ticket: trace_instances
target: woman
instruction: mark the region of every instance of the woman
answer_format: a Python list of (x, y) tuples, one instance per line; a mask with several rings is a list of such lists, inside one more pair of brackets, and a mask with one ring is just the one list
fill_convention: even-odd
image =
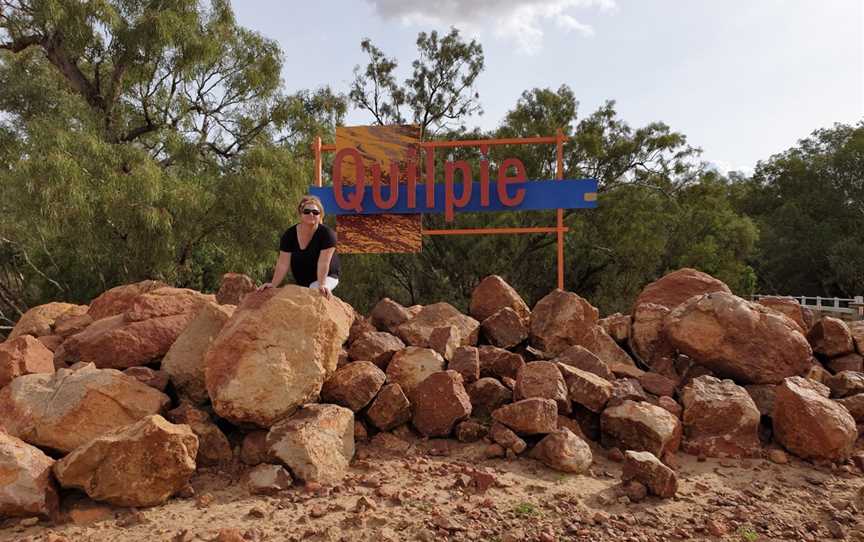
[(290, 228), (281, 236), (280, 251), (271, 282), (263, 284), (258, 290), (280, 286), (289, 267), (297, 285), (319, 290), (322, 295), (329, 298), (333, 289), (339, 284), (340, 262), (336, 250), (336, 233), (321, 222), (324, 216), (323, 205), (318, 197), (307, 195), (300, 199), (298, 207), (300, 222)]

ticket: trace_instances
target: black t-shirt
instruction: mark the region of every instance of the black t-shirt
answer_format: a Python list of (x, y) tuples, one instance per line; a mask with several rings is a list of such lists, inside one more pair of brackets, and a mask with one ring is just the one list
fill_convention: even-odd
[[(292, 226), (282, 235), (280, 243), (280, 251), (291, 253), (291, 271), (297, 284), (306, 287), (317, 280), (317, 265), (321, 251), (336, 246), (337, 240), (335, 232), (323, 224), (319, 224), (308, 245), (304, 250), (300, 248), (297, 235), (297, 225)], [(334, 253), (330, 262), (328, 276), (339, 278), (340, 263), (338, 254)]]

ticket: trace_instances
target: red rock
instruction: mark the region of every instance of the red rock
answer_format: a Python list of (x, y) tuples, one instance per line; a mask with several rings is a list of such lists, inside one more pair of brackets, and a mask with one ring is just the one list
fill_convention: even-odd
[(615, 376), (609, 368), (608, 365), (593, 353), (582, 346), (578, 345), (574, 345), (561, 352), (553, 361), (579, 369), (590, 372), (600, 377), (610, 381), (614, 380)]
[(630, 315), (626, 315), (619, 313), (615, 313), (599, 320), (598, 323), (609, 336), (619, 344), (624, 344), (628, 342), (632, 323), (632, 319)]
[(493, 376), (499, 378), (516, 378), (519, 370), (525, 363), (521, 355), (493, 346), (480, 346), (479, 351), (480, 375), (484, 377), (489, 376)]
[(812, 389), (811, 383), (800, 377), (790, 377), (777, 387), (773, 417), (774, 438), (789, 451), (805, 459), (825, 459), (834, 461), (848, 458), (858, 435), (855, 421), (844, 406), (824, 397)]
[(411, 318), (412, 316), (405, 307), (390, 299), (385, 297), (378, 302), (373, 309), (370, 315), (370, 321), (378, 330), (390, 333), (395, 335), (397, 327)]
[(24, 335), (30, 335), (37, 337), (54, 334), (53, 329), (57, 320), (67, 316), (76, 316), (82, 314), (87, 310), (87, 306), (58, 302), (52, 302), (31, 308), (24, 313), (10, 332), (7, 339), (11, 340)]
[(830, 357), (836, 357), (848, 354), (854, 352), (855, 348), (851, 332), (844, 321), (831, 317), (824, 317), (816, 322), (807, 335), (807, 339), (812, 346), (815, 353)]
[(645, 364), (651, 365), (656, 354), (666, 354), (666, 349), (660, 334), (660, 323), (665, 315), (666, 310), (670, 311), (694, 296), (716, 292), (732, 293), (725, 283), (705, 273), (689, 268), (682, 268), (666, 275), (646, 286), (634, 302), (633, 315), (633, 325), (630, 343), (632, 352)]
[(600, 419), (602, 443), (608, 447), (615, 446), (624, 450), (647, 451), (660, 456), (667, 452), (674, 453), (679, 449), (682, 433), (682, 426), (680, 421), (666, 410), (647, 403), (628, 400), (619, 405), (606, 408), (602, 414)]
[(245, 464), (253, 466), (269, 461), (271, 457), (266, 441), (268, 431), (264, 430), (255, 430), (246, 434), (243, 439), (240, 452), (240, 460)]
[(52, 368), (54, 368), (53, 361), (53, 353), (63, 344), (64, 338), (59, 335), (45, 335), (37, 338), (38, 342), (39, 342), (52, 353)]
[(856, 422), (860, 423), (864, 421), (864, 394), (858, 394), (836, 400), (836, 402), (845, 407)]
[(674, 396), (677, 386), (677, 382), (671, 379), (656, 373), (648, 372), (642, 375), (639, 379), (639, 383), (646, 392), (659, 396)]
[(4, 387), (14, 379), (22, 375), (42, 373), (54, 373), (54, 354), (38, 340), (30, 335), (21, 335), (0, 344), (0, 388)]
[(512, 450), (513, 453), (520, 454), (527, 449), (527, 444), (513, 431), (501, 423), (494, 422), (491, 427), (489, 433), (489, 437), (495, 442), (507, 450)]
[(748, 385), (744, 387), (748, 393), (762, 416), (766, 416), (771, 417), (773, 414), (775, 394), (776, 394), (776, 385), (770, 384), (765, 385)]
[(87, 312), (88, 306), (80, 305), (58, 317), (53, 326), (53, 333), (60, 336), (64, 339), (80, 332), (87, 328), (94, 320)]
[(142, 295), (164, 287), (168, 287), (168, 285), (160, 281), (147, 280), (136, 283), (118, 286), (103, 293), (92, 301), (89, 306), (87, 314), (92, 317), (94, 321), (111, 316), (123, 314), (130, 309), (133, 303), (138, 297)]
[(495, 410), (506, 403), (512, 402), (513, 398), (513, 392), (495, 379), (486, 377), (488, 378), (482, 378), (469, 385), (467, 389), (472, 405), (472, 412), (475, 416), (480, 417), (489, 416)]
[(459, 348), (462, 342), (461, 332), (456, 326), (450, 325), (433, 329), (428, 340), (428, 347), (437, 352), (447, 361), (451, 360), (456, 349)]
[[(23, 441), (0, 430), (0, 504), (0, 518), (41, 516), (51, 518), (56, 517), (58, 512), (58, 496), (51, 472), (54, 461), (37, 448), (28, 444)], [(29, 337), (27, 334), (19, 337)]]
[(477, 422), (472, 420), (468, 420), (458, 423), (455, 429), (455, 435), (457, 440), (464, 443), (475, 442), (485, 437), (487, 433), (487, 430), (484, 426)]
[(806, 333), (810, 327), (806, 324), (803, 311), (799, 302), (792, 298), (777, 297), (771, 296), (769, 297), (763, 297), (758, 300), (759, 303), (786, 316), (799, 325), (802, 333)]
[(622, 379), (632, 379), (637, 381), (642, 378), (645, 373), (646, 372), (630, 364), (610, 363), (609, 367), (615, 378)]
[(503, 308), (508, 308), (514, 311), (522, 321), (527, 322), (530, 316), (530, 311), (527, 305), (517, 292), (499, 276), (491, 275), (484, 278), (472, 292), (469, 308), (469, 314), (478, 321), (482, 321), (488, 318)]
[(316, 404), (308, 404), (291, 417), (279, 422), (270, 429), (267, 438), (267, 442), (271, 455), (290, 468), (295, 476), (306, 482), (335, 483), (343, 478), (354, 455), (354, 416), (351, 410), (334, 405)]
[(562, 364), (559, 368), (564, 377), (569, 399), (587, 408), (593, 412), (601, 412), (610, 398), (613, 390), (613, 384), (595, 374)]
[(223, 305), (239, 305), (247, 294), (256, 290), (255, 284), (251, 278), (246, 275), (239, 273), (227, 273), (222, 276), (220, 287), (216, 295), (216, 302)]
[(683, 413), (683, 409), (681, 405), (676, 402), (672, 397), (668, 396), (661, 396), (658, 400), (657, 406), (663, 408), (675, 416), (680, 419)]
[(685, 452), (693, 455), (709, 457), (759, 457), (761, 453), (761, 446), (758, 435), (760, 413), (756, 405), (744, 388), (740, 387), (730, 380), (721, 380), (707, 375), (694, 380), (682, 392), (684, 435), (682, 447)]
[(776, 383), (786, 377), (800, 373), (810, 366), (811, 352), (809, 345), (794, 323), (784, 316), (761, 305), (748, 302), (729, 293), (713, 293), (691, 299), (678, 307), (665, 318), (664, 334), (673, 346), (697, 363), (713, 371), (719, 376), (731, 378), (742, 383)]
[(849, 371), (843, 371), (829, 378), (825, 383), (831, 391), (831, 397), (838, 398), (846, 397), (864, 392), (864, 373)]
[(492, 418), (508, 427), (519, 434), (538, 434), (549, 433), (557, 429), (557, 406), (554, 400), (539, 398), (529, 398), (507, 405), (505, 405), (492, 412)]
[[(355, 316), (349, 331), (349, 336), (347, 342), (348, 346), (353, 346), (354, 342), (361, 338), (368, 333), (374, 333), (378, 332), (377, 328), (371, 323), (371, 321), (355, 311)], [(358, 358), (359, 360), (363, 360), (363, 358)], [(366, 359), (368, 361), (372, 361), (367, 359)]]
[(845, 371), (864, 372), (864, 357), (856, 353), (851, 353), (831, 359), (827, 364), (829, 370), (835, 373), (839, 373)]
[(389, 333), (376, 331), (363, 334), (352, 343), (348, 353), (350, 359), (355, 361), (360, 360), (370, 361), (385, 371), (395, 353), (405, 348), (405, 344), (397, 337)]
[(620, 405), (625, 401), (629, 400), (638, 402), (647, 400), (647, 396), (637, 380), (629, 378), (622, 378), (612, 382), (612, 390), (606, 406), (608, 407)]
[(864, 355), (864, 320), (860, 321), (850, 322), (847, 325), (853, 340), (856, 350), (858, 354)]
[(233, 452), (230, 444), (226, 436), (215, 424), (208, 413), (183, 401), (180, 406), (166, 413), (166, 419), (172, 423), (188, 425), (194, 434), (198, 437), (199, 445), (196, 461), (199, 465), (216, 465), (229, 463), (233, 458)]
[(587, 441), (588, 439), (583, 432), (581, 427), (577, 421), (573, 419), (559, 414), (557, 418), (558, 422), (558, 428), (561, 429), (565, 428), (569, 430), (574, 434), (582, 439)]
[(414, 389), (418, 385), (430, 375), (445, 370), (445, 361), (438, 353), (431, 349), (410, 346), (394, 354), (387, 368), (386, 374), (388, 382), (399, 384), (406, 396), (411, 397)]
[(508, 307), (501, 309), (481, 322), (481, 326), (484, 336), (488, 339), (491, 344), (503, 348), (511, 348), (523, 342), (528, 336), (528, 330), (523, 319), (519, 315), (516, 311)]
[(293, 483), (293, 479), (288, 471), (282, 467), (277, 465), (262, 464), (250, 470), (246, 477), (247, 483), (250, 493), (257, 495), (273, 495), (285, 490), (290, 489)]
[(631, 357), (605, 332), (601, 326), (597, 325), (590, 327), (580, 336), (576, 339), (573, 344), (581, 345), (596, 355), (610, 366), (617, 364), (635, 366)]
[(558, 406), (558, 412), (568, 414), (571, 409), (567, 386), (561, 372), (554, 363), (546, 361), (535, 361), (521, 367), (517, 374), (513, 400), (517, 401), (534, 397), (551, 399), (555, 401)]
[(386, 379), (386, 374), (374, 364), (368, 361), (355, 361), (337, 370), (325, 381), (321, 394), (322, 401), (337, 404), (348, 408), (355, 412), (359, 411), (367, 405), (375, 398)]
[(451, 360), (448, 362), (448, 370), (454, 370), (462, 375), (464, 383), (468, 385), (479, 379), (480, 373), (479, 352), (478, 348), (471, 346), (464, 346), (456, 349)]
[(431, 375), (418, 385), (413, 396), (413, 424), (422, 435), (429, 437), (444, 437), (449, 435), (456, 424), (470, 416), (472, 410), (470, 398), (464, 388), (461, 375), (454, 371), (443, 371)]
[(673, 497), (677, 491), (677, 477), (674, 471), (665, 465), (651, 453), (646, 451), (625, 451), (622, 475), (622, 480), (637, 480), (645, 485), (650, 494), (665, 498)]
[(160, 370), (154, 370), (147, 367), (132, 367), (123, 371), (123, 373), (138, 380), (142, 383), (160, 391), (164, 392), (167, 386), (169, 379), (168, 374)]
[(381, 431), (388, 431), (393, 429), (398, 426), (408, 422), (411, 418), (411, 406), (400, 385), (396, 383), (392, 383), (383, 386), (367, 411), (367, 416), (370, 422)]
[(88, 442), (53, 465), (53, 471), (59, 482), (64, 488), (76, 488), (85, 491), (90, 498), (120, 506), (153, 506), (164, 502), (187, 485), (196, 468), (195, 459), (198, 449), (198, 440), (188, 426), (171, 424), (159, 415), (153, 415), (142, 419), (134, 424), (104, 434)]
[(568, 429), (564, 428), (547, 435), (532, 449), (529, 456), (540, 461), (550, 468), (564, 472), (575, 473), (583, 473), (591, 466), (593, 459), (591, 450), (587, 443)]
[(538, 301), (531, 314), (529, 332), (529, 338), (532, 346), (553, 354), (559, 354), (576, 343), (588, 330), (596, 325), (598, 320), (598, 310), (585, 300), (576, 294), (557, 289)]
[(406, 344), (421, 347), (429, 347), (429, 337), (435, 329), (451, 325), (456, 327), (459, 331), (461, 338), (460, 346), (477, 344), (480, 323), (472, 318), (461, 313), (450, 304), (442, 302), (423, 307), (416, 316), (398, 326), (396, 333)]

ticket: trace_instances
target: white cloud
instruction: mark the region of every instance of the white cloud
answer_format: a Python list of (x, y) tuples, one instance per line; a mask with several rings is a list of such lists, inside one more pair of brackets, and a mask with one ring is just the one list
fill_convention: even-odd
[(436, 1), (422, 0), (368, 0), (383, 19), (396, 19), (408, 26), (453, 25), (472, 34), (479, 34), (490, 28), (496, 37), (514, 41), (519, 51), (528, 54), (536, 54), (542, 49), (544, 30), (552, 24), (565, 31), (578, 33), (587, 37), (595, 33), (590, 25), (581, 22), (571, 13), (577, 9), (598, 9), (602, 11), (611, 11), (618, 8), (614, 0), (440, 0)]

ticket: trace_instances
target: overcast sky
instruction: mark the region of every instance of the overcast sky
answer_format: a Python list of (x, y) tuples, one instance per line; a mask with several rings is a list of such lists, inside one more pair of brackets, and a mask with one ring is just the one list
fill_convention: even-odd
[[(454, 25), (483, 44), (487, 66), (477, 85), (485, 115), (471, 119), (468, 125), (495, 128), (526, 88), (572, 86), (580, 103), (580, 117), (586, 116), (607, 99), (615, 99), (620, 116), (633, 127), (660, 120), (686, 135), (691, 144), (703, 148), (703, 158), (724, 170), (751, 171), (756, 162), (786, 149), (817, 128), (864, 119), (864, 0), (326, 0), (319, 2), (272, 0), (233, 0), (238, 22), (280, 43), (285, 54), (284, 80), (288, 91), (327, 85), (347, 93), (355, 65), (367, 63), (358, 44), (367, 36), (389, 56), (398, 58), (404, 78), (416, 53), (416, 33), (436, 29), (443, 33)], [(348, 117), (347, 124), (369, 124), (369, 115), (353, 110)]]

